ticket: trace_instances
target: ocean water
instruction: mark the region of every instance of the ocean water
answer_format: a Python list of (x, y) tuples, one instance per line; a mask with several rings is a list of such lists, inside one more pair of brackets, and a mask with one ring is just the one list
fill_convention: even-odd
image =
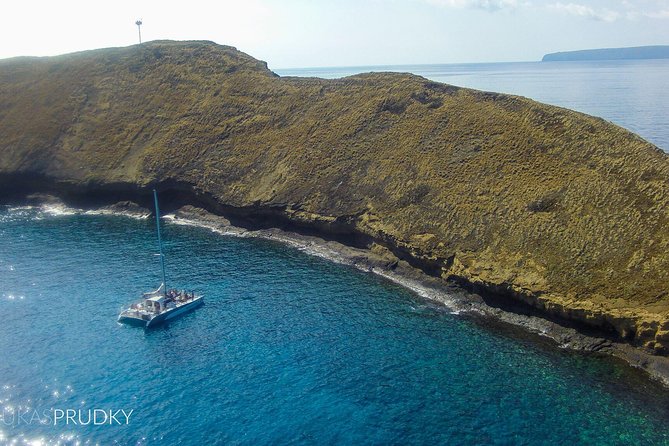
[(669, 152), (669, 59), (659, 60), (552, 62), (413, 65), (321, 68), (279, 69), (273, 71), (282, 76), (311, 76), (327, 78), (337, 78), (359, 73), (374, 71), (410, 72), (433, 80), (463, 87), (520, 95), (542, 102), (575, 110), (603, 118), (635, 132), (664, 150)]
[[(0, 444), (136, 444), (140, 445), (269, 444), (320, 444), (639, 445), (669, 445), (669, 394), (637, 372), (613, 360), (565, 352), (538, 338), (448, 311), (374, 275), (316, 257), (272, 241), (219, 235), (203, 228), (164, 224), (168, 276), (173, 285), (205, 293), (205, 306), (152, 332), (117, 324), (116, 317), (123, 306), (160, 282), (153, 222), (116, 216), (54, 215), (39, 209), (0, 207), (0, 393)], [(128, 424), (78, 425), (51, 424), (46, 417), (58, 410), (132, 410)]]

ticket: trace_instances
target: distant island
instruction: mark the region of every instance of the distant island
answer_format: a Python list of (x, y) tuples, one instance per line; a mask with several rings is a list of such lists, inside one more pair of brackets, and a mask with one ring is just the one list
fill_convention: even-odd
[(664, 59), (669, 58), (669, 45), (658, 45), (656, 46), (646, 46), (622, 48), (591, 49), (585, 50), (550, 53), (545, 55), (542, 59), (543, 62), (552, 61), (573, 61), (596, 60), (625, 60), (648, 59)]

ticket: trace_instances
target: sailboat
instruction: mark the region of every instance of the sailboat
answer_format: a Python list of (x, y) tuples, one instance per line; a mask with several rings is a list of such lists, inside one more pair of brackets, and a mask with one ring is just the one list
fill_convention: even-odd
[(126, 309), (121, 312), (118, 318), (118, 322), (150, 328), (197, 308), (204, 303), (203, 295), (197, 295), (193, 292), (189, 293), (184, 290), (167, 289), (164, 258), (160, 227), (160, 216), (157, 193), (154, 188), (153, 192), (154, 196), (157, 232), (162, 273), (162, 283), (157, 290), (143, 294), (141, 300), (132, 304)]

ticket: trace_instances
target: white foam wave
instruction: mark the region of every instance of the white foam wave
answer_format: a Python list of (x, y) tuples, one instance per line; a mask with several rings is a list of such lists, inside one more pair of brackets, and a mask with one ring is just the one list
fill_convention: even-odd
[(51, 217), (55, 217), (79, 215), (93, 215), (116, 216), (122, 216), (137, 219), (147, 219), (151, 214), (147, 212), (143, 213), (138, 212), (118, 210), (106, 208), (87, 210), (68, 206), (59, 202), (45, 203), (38, 206), (20, 206), (6, 207), (12, 217), (20, 217), (27, 216), (29, 211), (38, 211), (31, 217), (35, 220), (43, 220), (46, 216)]
[(29, 210), (36, 209), (36, 207), (34, 206), (24, 205), (26, 206), (8, 206), (7, 209), (8, 211), (12, 212)]
[(84, 210), (69, 207), (63, 204), (59, 203), (51, 203), (47, 204), (40, 205), (40, 211), (45, 214), (52, 216), (68, 216), (80, 214)]
[(173, 224), (187, 226), (198, 227), (211, 230), (213, 232), (222, 235), (228, 235), (242, 237), (247, 237), (246, 230), (234, 227), (229, 227), (192, 219), (178, 217), (174, 214), (166, 214), (161, 217)]
[(424, 299), (441, 304), (449, 309), (451, 314), (461, 314), (464, 310), (459, 300), (445, 291), (427, 286), (418, 281), (403, 277), (398, 274), (373, 267), (370, 271), (392, 282), (411, 290)]
[(117, 210), (102, 208), (101, 209), (87, 210), (82, 213), (88, 215), (118, 216), (120, 216), (141, 220), (148, 219), (151, 215), (150, 213), (142, 213), (127, 211)]

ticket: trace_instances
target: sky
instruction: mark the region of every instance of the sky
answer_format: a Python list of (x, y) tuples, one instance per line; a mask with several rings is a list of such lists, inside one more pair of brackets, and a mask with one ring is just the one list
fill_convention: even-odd
[(132, 45), (138, 43), (138, 31), (135, 20), (142, 19), (142, 40), (170, 39), (175, 40), (208, 40), (233, 46), (259, 59), (267, 61), (271, 69), (308, 67), (527, 61), (540, 60), (545, 53), (581, 49), (669, 44), (669, 0), (326, 0), (193, 0), (174, 2), (166, 0), (63, 0), (59, 1), (5, 0), (0, 11), (0, 58), (28, 55), (45, 56), (96, 48)]

